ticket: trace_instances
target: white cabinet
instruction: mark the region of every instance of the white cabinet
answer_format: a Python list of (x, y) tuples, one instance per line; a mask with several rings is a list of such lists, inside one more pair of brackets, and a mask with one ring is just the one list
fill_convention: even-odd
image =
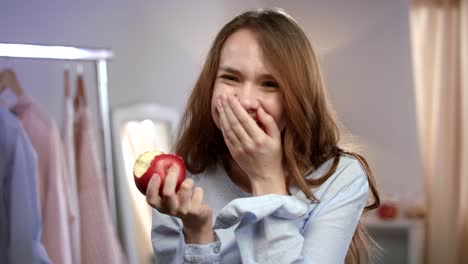
[(372, 263), (381, 264), (393, 263), (404, 264), (423, 264), (424, 234), (424, 220), (416, 219), (418, 220), (399, 218), (392, 220), (382, 220), (369, 216), (364, 218), (364, 223), (372, 236), (383, 249), (380, 255), (380, 257), (372, 261)]

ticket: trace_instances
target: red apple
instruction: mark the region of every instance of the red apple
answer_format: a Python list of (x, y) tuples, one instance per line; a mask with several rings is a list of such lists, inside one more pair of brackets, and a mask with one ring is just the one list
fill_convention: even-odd
[(397, 207), (395, 203), (389, 202), (382, 202), (378, 209), (378, 214), (379, 218), (387, 220), (395, 219), (397, 217), (398, 213)]
[(138, 189), (144, 194), (146, 194), (147, 186), (151, 178), (156, 172), (160, 177), (160, 184), (159, 193), (161, 196), (163, 188), (167, 171), (173, 164), (179, 167), (179, 173), (177, 182), (176, 187), (176, 191), (180, 188), (180, 184), (182, 183), (185, 178), (186, 172), (184, 163), (182, 159), (178, 156), (174, 154), (165, 154), (159, 151), (149, 151), (151, 152), (146, 152), (139, 156), (134, 165), (134, 177), (135, 183)]
[(172, 154), (160, 154), (155, 157), (153, 161), (154, 165), (154, 169), (156, 173), (160, 176), (161, 181), (160, 182), (159, 194), (161, 195), (165, 181), (165, 178), (167, 174), (167, 170), (174, 165), (178, 167), (179, 171), (178, 178), (176, 184), (176, 191), (178, 191), (182, 182), (184, 181), (186, 174), (186, 169), (183, 160), (178, 155)]

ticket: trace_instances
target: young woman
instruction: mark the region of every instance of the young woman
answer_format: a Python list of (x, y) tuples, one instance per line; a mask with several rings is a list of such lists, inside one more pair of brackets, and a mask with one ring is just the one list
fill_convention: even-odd
[[(243, 13), (224, 26), (215, 39), (189, 101), (181, 125), (175, 150), (185, 161), (189, 176), (182, 184), (179, 190), (175, 191), (177, 172), (175, 167), (170, 169), (163, 188), (162, 196), (158, 195), (160, 177), (152, 177), (146, 194), (148, 203), (155, 209), (153, 214), (152, 241), (157, 263), (358, 263), (368, 255), (368, 237), (359, 221), (364, 209), (369, 210), (379, 206), (379, 197), (371, 171), (365, 159), (358, 154), (346, 151), (338, 146), (339, 132), (324, 86), (315, 54), (305, 34), (290, 16), (279, 10), (261, 10)], [(370, 193), (373, 197), (372, 204), (365, 205)]]

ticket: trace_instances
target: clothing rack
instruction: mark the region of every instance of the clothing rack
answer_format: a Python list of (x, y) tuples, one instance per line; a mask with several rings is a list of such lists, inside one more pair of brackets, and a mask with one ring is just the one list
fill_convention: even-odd
[(112, 152), (108, 96), (107, 61), (114, 56), (112, 50), (102, 49), (90, 49), (77, 47), (67, 46), (37, 45), (9, 43), (0, 43), (0, 57), (11, 58), (38, 59), (53, 60), (76, 61), (95, 61), (97, 76), (98, 97), (100, 116), (100, 120), (102, 129), (101, 134), (103, 142), (104, 152), (104, 159), (105, 179), (104, 183), (106, 187), (106, 192), (111, 214), (111, 219), (116, 227), (116, 211), (113, 167)]

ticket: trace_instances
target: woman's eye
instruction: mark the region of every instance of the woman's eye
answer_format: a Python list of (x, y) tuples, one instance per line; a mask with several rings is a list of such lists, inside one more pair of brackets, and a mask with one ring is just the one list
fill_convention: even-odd
[(261, 84), (266, 87), (278, 88), (279, 86), (277, 82), (275, 81), (266, 81)]
[(238, 79), (237, 77), (230, 75), (221, 75), (220, 78), (231, 81), (237, 81)]

